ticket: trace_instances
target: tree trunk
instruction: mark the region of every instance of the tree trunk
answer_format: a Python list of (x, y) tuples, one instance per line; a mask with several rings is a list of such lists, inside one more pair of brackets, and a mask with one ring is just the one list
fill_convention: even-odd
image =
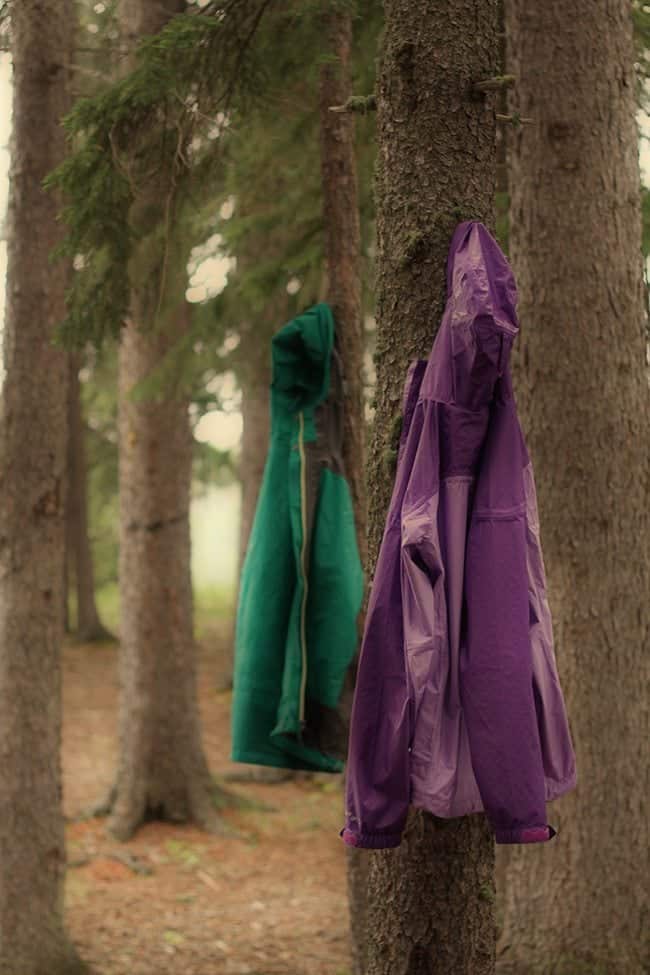
[[(284, 295), (282, 302), (271, 300), (269, 309), (253, 322), (243, 324), (241, 330), (243, 356), (237, 371), (242, 397), (241, 409), (242, 425), (241, 452), (239, 466), (239, 478), (241, 486), (241, 497), (237, 586), (240, 579), (254, 518), (269, 446), (270, 428), (270, 384), (271, 378), (270, 337), (281, 324), (286, 300)], [(233, 680), (235, 632), (234, 620), (227, 652), (221, 662), (217, 683), (218, 689), (231, 689)]]
[[(344, 104), (352, 93), (350, 62), (352, 39), (352, 22), (349, 10), (334, 9), (324, 17), (324, 32), (334, 59), (323, 64), (320, 75), (320, 115), (321, 171), (326, 259), (327, 299), (334, 311), (345, 382), (345, 400), (343, 458), (353, 503), (358, 543), (362, 564), (366, 563), (365, 439), (364, 433), (363, 372), (364, 339), (361, 306), (361, 242), (355, 147), (355, 126), (353, 113), (332, 113), (330, 107)], [(368, 856), (364, 851), (347, 847), (346, 852), (353, 970), (356, 975), (364, 975), (366, 961), (366, 935)], [(351, 673), (342, 705), (349, 712), (354, 678)]]
[(605, 972), (609, 975), (638, 975), (649, 970), (647, 859), (648, 651), (650, 647), (650, 548), (648, 458), (650, 419), (642, 289), (640, 202), (631, 13), (628, 0), (609, 0), (595, 21), (593, 4), (580, 0), (569, 8), (559, 0), (511, 0), (508, 5), (510, 66), (517, 77), (518, 110), (535, 121), (514, 139), (511, 155), (511, 252), (519, 283), (522, 330), (518, 383), (529, 447), (538, 472), (539, 501), (558, 656), (577, 753), (578, 789), (555, 807), (560, 836), (548, 849), (533, 849), (512, 857), (505, 894), (504, 970), (528, 975)]
[[(242, 435), (239, 471), (242, 491), (239, 542), (239, 572), (243, 565), (254, 518), (268, 451), (270, 431), (270, 406), (269, 393), (271, 377), (270, 350), (267, 334), (263, 338), (255, 337), (249, 348), (245, 368), (240, 374), (242, 397)], [(275, 328), (279, 327), (283, 322), (275, 319)]]
[[(173, 821), (193, 821), (205, 828), (218, 828), (211, 777), (202, 748), (196, 684), (196, 648), (193, 631), (189, 514), (192, 455), (188, 397), (172, 387), (168, 376), (156, 396), (140, 386), (172, 352), (189, 325), (189, 309), (184, 300), (184, 260), (175, 247), (168, 264), (175, 274), (169, 278), (164, 314), (158, 314), (157, 301), (146, 281), (137, 280), (137, 254), (132, 277), (131, 317), (122, 335), (119, 360), (121, 677), (119, 766), (109, 827), (118, 838), (127, 839), (145, 819), (158, 818)], [(123, 0), (121, 7), (122, 27), (131, 47), (136, 38), (158, 31), (171, 16), (184, 8), (181, 1)], [(138, 215), (144, 214), (149, 227), (162, 198), (153, 184), (138, 202)], [(150, 239), (139, 245), (149, 249), (158, 245)]]
[(332, 306), (336, 322), (338, 347), (342, 360), (345, 383), (345, 401), (343, 459), (353, 503), (358, 543), (363, 565), (366, 559), (366, 513), (364, 435), (363, 374), (364, 337), (361, 309), (361, 244), (355, 144), (354, 116), (350, 113), (332, 113), (330, 106), (343, 104), (352, 93), (350, 67), (352, 25), (350, 11), (333, 9), (325, 18), (324, 30), (334, 60), (327, 61), (321, 69), (320, 94), (321, 180), (322, 184), (327, 280), (327, 301)]
[(66, 523), (67, 585), (74, 579), (77, 607), (76, 632), (78, 640), (85, 642), (108, 639), (110, 635), (100, 621), (95, 599), (94, 569), (89, 534), (87, 496), (87, 479), (85, 437), (80, 392), (78, 355), (70, 354), (68, 364), (68, 451), (65, 519)]
[[(471, 84), (496, 74), (498, 59), (498, 20), (495, 0), (444, 0), (436, 5), (423, 0), (385, 0), (386, 25), (378, 95), (378, 263), (377, 406), (369, 462), (369, 562), (375, 564), (389, 501), (403, 384), (410, 360), (428, 356), (444, 309), (446, 259), (453, 230), (460, 221), (474, 218), (492, 224), (496, 170), (494, 96), (474, 95)], [(401, 847), (370, 854), (367, 975), (485, 975), (494, 971), (495, 943), (493, 865), (493, 842), (483, 815), (444, 821), (422, 812), (412, 812)]]
[(0, 425), (0, 824), (0, 974), (5, 975), (70, 975), (85, 970), (66, 936), (63, 921), (63, 890), (65, 858), (60, 769), (61, 703), (60, 650), (63, 630), (64, 494), (66, 451), (66, 354), (51, 343), (55, 328), (65, 316), (66, 267), (51, 261), (51, 251), (60, 241), (63, 229), (57, 219), (59, 200), (41, 187), (45, 177), (65, 156), (65, 137), (59, 121), (68, 109), (69, 60), (75, 21), (73, 0), (26, 0), (11, 7), (13, 69), (13, 132), (6, 314), (4, 334), (4, 376)]

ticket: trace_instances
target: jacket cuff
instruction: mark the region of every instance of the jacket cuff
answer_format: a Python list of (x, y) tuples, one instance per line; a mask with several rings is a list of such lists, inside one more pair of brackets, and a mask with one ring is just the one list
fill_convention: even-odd
[(549, 825), (511, 829), (499, 829), (495, 830), (495, 839), (497, 844), (525, 844), (546, 842), (552, 839), (556, 835), (556, 831)]
[(402, 833), (381, 833), (355, 832), (345, 827), (340, 833), (340, 835), (346, 845), (359, 848), (370, 849), (381, 849), (396, 848), (401, 844)]

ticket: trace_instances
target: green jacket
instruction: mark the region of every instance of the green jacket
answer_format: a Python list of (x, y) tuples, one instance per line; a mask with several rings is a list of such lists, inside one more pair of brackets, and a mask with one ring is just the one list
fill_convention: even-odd
[(320, 303), (284, 326), (272, 339), (271, 438), (264, 476), (241, 581), (237, 619), (231, 755), (235, 761), (308, 770), (339, 771), (344, 750), (338, 706), (345, 674), (357, 647), (356, 622), (362, 599), (363, 584), (350, 494), (341, 461), (343, 393), (340, 359), (335, 347), (335, 325), (330, 307)]

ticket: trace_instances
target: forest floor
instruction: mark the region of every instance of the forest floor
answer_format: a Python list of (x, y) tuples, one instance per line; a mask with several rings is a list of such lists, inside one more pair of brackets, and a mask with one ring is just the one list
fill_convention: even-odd
[[(338, 836), (343, 805), (339, 777), (291, 780), (280, 784), (247, 783), (227, 786), (248, 801), (245, 808), (223, 811), (230, 835), (212, 836), (192, 827), (147, 823), (128, 844), (119, 843), (107, 834), (104, 819), (82, 819), (83, 812), (107, 794), (115, 769), (117, 750), (117, 647), (113, 644), (86, 646), (68, 644), (64, 652), (64, 787), (68, 857), (66, 896), (68, 925), (74, 943), (99, 975), (349, 975), (349, 953), (344, 848)], [(222, 632), (203, 639), (200, 672), (200, 698), (205, 748), (214, 774), (219, 778), (238, 769), (228, 761), (231, 694), (216, 691), (219, 643), (224, 648), (226, 625)]]

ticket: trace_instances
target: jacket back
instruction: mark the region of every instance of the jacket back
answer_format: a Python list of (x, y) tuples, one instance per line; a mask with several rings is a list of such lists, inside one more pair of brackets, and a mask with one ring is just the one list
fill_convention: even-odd
[(236, 625), (234, 692), (232, 714), (232, 756), (235, 761), (291, 768), (335, 772), (343, 767), (346, 728), (338, 709), (345, 675), (357, 647), (357, 618), (364, 589), (351, 498), (342, 463), (343, 411), (342, 369), (336, 348), (334, 318), (328, 305), (319, 303), (285, 325), (272, 340), (271, 436), (264, 476), (242, 573)]
[(532, 469), (517, 416), (509, 367), (510, 351), (518, 329), (514, 278), (503, 253), (482, 224), (470, 222), (456, 228), (448, 260), (448, 304), (428, 362), (413, 364), (407, 379), (397, 475), (369, 603), (353, 707), (347, 774), (346, 827), (342, 836), (351, 845), (376, 848), (398, 846), (410, 803), (443, 818), (485, 810), (498, 842), (540, 842), (555, 835), (546, 820), (545, 802), (569, 790), (575, 784), (575, 761), (555, 662)]

